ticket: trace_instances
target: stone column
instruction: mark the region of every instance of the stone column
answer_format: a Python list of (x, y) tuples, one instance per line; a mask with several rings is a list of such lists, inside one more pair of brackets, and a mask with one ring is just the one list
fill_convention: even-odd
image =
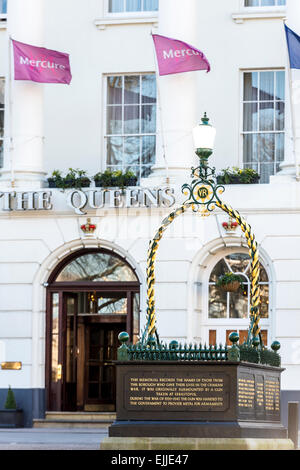
[[(7, 73), (7, 105), (6, 109), (7, 113), (6, 126), (6, 142), (4, 156), (4, 166), (1, 172), (1, 186), (9, 186), (38, 188), (42, 186), (42, 181), (45, 175), (43, 168), (43, 84), (26, 81), (14, 81), (12, 45), (11, 47), (11, 82)], [(44, 6), (45, 0), (14, 0), (8, 2), (7, 20), (8, 24), (8, 36), (18, 41), (38, 46), (44, 46)]]
[[(284, 161), (281, 165), (281, 170), (275, 177), (271, 177), (271, 182), (290, 181), (300, 177), (300, 70), (291, 70), (289, 74), (289, 64), (288, 51), (287, 53), (286, 84), (286, 118), (285, 153), (285, 157)], [(286, 22), (287, 26), (299, 35), (300, 33), (300, 2), (293, 0), (287, 0), (287, 9)], [(290, 92), (291, 88), (290, 80), (292, 83), (292, 97)]]
[[(200, 119), (200, 111), (196, 109), (197, 77), (197, 72), (189, 72), (180, 74), (158, 77), (158, 96), (159, 104), (157, 124), (158, 134), (156, 156), (156, 163), (153, 169), (153, 174), (145, 184), (153, 184), (154, 180), (165, 182), (167, 173), (164, 153), (167, 161), (168, 171), (171, 184), (189, 180), (191, 166), (197, 162), (194, 152), (192, 134), (192, 130)], [(196, 47), (198, 46), (197, 31), (199, 0), (189, 0), (185, 2), (181, 0), (162, 0), (159, 7), (159, 34), (186, 42)]]

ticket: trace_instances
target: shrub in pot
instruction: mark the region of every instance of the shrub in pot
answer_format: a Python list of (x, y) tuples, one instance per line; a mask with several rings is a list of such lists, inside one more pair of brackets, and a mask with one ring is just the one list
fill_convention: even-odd
[(10, 385), (9, 387), (4, 408), (3, 410), (0, 410), (0, 426), (1, 428), (5, 427), (16, 428), (24, 426), (24, 418), (22, 409), (18, 409), (14, 394)]
[(54, 170), (49, 178), (47, 178), (48, 184), (49, 184), (49, 188), (58, 188), (62, 186), (63, 182), (63, 178), (61, 172), (58, 170)]

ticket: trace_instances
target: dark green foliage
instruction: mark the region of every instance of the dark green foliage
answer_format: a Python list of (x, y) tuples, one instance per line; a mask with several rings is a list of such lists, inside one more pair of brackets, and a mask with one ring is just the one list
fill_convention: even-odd
[(250, 168), (241, 169), (236, 167), (231, 168), (233, 169), (228, 168), (221, 170), (221, 174), (217, 175), (217, 184), (254, 184), (258, 183), (260, 177), (258, 173), (254, 170)]
[(17, 409), (17, 405), (16, 403), (14, 394), (10, 386), (8, 391), (6, 400), (5, 405), (5, 409), (11, 410), (13, 409)]

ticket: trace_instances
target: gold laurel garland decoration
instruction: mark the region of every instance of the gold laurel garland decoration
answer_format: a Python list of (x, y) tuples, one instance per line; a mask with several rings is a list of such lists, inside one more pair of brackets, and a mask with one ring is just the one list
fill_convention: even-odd
[(191, 205), (190, 203), (185, 203), (180, 207), (178, 208), (162, 221), (162, 225), (161, 225), (152, 241), (150, 241), (147, 258), (147, 290), (148, 306), (147, 310), (148, 322), (148, 337), (153, 337), (156, 333), (156, 322), (154, 290), (155, 278), (155, 264), (156, 256), (160, 240), (162, 239), (163, 234), (171, 223), (179, 216), (183, 214)]
[(248, 244), (250, 256), (252, 260), (251, 267), (251, 310), (253, 322), (252, 329), (252, 333), (253, 337), (258, 337), (260, 334), (260, 328), (259, 324), (260, 318), (259, 314), (260, 296), (259, 278), (260, 272), (259, 255), (256, 241), (250, 225), (246, 221), (240, 214), (239, 212), (233, 209), (228, 205), (222, 202), (216, 201), (216, 205), (229, 215), (237, 221), (245, 235)]

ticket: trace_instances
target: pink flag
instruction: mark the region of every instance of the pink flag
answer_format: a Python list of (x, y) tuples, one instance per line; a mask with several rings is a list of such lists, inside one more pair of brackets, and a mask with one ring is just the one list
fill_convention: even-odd
[(68, 54), (55, 51), (40, 47), (37, 47), (12, 40), (14, 55), (14, 60), (15, 80), (28, 80), (43, 83), (57, 83), (70, 84), (72, 77), (70, 69), (69, 56)]
[(210, 71), (210, 65), (204, 54), (199, 50), (184, 42), (159, 35), (153, 35), (159, 69), (159, 75), (166, 75), (179, 73), (198, 70), (205, 70)]

